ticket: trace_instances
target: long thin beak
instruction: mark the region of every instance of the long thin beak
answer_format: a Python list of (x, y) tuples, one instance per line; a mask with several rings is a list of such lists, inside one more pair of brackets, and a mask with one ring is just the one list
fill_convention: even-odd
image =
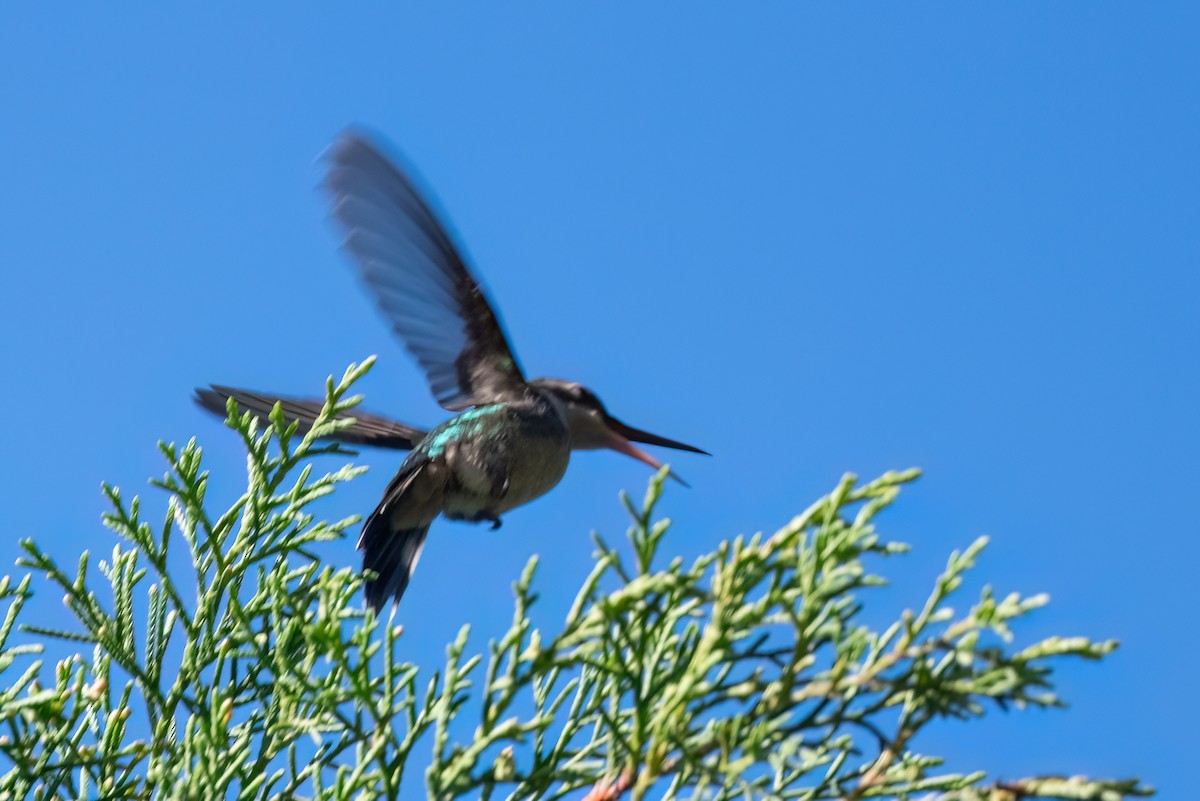
[[(707, 455), (712, 455), (702, 449), (631, 427), (609, 415), (605, 421), (610, 434), (608, 447), (644, 463), (657, 470), (662, 467), (662, 463), (633, 444), (635, 442), (660, 446)], [(672, 470), (669, 475), (684, 486), (689, 486), (681, 477)]]

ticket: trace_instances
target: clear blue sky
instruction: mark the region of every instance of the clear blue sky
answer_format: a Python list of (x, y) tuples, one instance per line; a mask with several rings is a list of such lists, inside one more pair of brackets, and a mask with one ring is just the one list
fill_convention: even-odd
[[(489, 286), (527, 373), (581, 379), (629, 422), (709, 448), (716, 456), (673, 459), (694, 489), (669, 491), (663, 507), (678, 523), (666, 547), (691, 555), (731, 534), (777, 527), (851, 470), (865, 476), (916, 464), (928, 472), (884, 521), (916, 552), (887, 566), (897, 585), (885, 604), (918, 604), (949, 551), (986, 532), (994, 539), (979, 573), (1001, 590), (1048, 591), (1055, 602), (1020, 633), (1118, 637), (1125, 646), (1105, 665), (1070, 666), (1058, 675), (1071, 711), (997, 715), (978, 725), (942, 724), (918, 747), (1009, 776), (1048, 770), (1141, 776), (1176, 798), (1194, 783), (1197, 536), (1200, 249), (1200, 10), (1186, 3), (823, 4), (457, 4), (438, 9), (358, 4), (352, 9), (134, 4), (83, 9), (7, 8), (0, 29), (0, 261), (6, 277), (0, 328), (4, 551), (32, 534), (70, 563), (83, 546), (107, 552), (112, 536), (99, 525), (101, 479), (138, 491), (161, 469), (156, 439), (203, 440), (217, 500), (233, 498), (244, 466), (235, 437), (191, 405), (191, 388), (212, 381), (294, 393), (318, 392), (326, 375), (375, 352), (381, 360), (364, 386), (370, 406), (425, 425), (442, 419), (419, 372), (379, 319), (337, 251), (319, 193), (317, 155), (347, 123), (363, 123), (385, 134), (417, 164)], [(496, 633), (510, 616), (508, 585), (531, 552), (543, 555), (544, 613), (552, 620), (589, 566), (592, 526), (615, 538), (625, 529), (616, 491), (642, 489), (648, 470), (617, 454), (580, 454), (555, 493), (509, 516), (503, 531), (439, 523), (401, 610), (413, 659), (432, 665), (463, 620)], [(364, 452), (372, 471), (334, 499), (331, 516), (370, 511), (399, 460), (392, 453)], [(332, 558), (355, 561), (350, 542)]]

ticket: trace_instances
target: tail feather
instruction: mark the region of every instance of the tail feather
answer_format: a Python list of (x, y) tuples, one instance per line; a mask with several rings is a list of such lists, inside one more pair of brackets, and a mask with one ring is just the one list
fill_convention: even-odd
[[(227, 398), (233, 397), (240, 410), (252, 412), (265, 425), (269, 415), (276, 403), (281, 404), (286, 420), (298, 422), (298, 432), (305, 433), (311, 429), (324, 405), (323, 401), (271, 395), (218, 385), (196, 389), (195, 401), (200, 407), (221, 417), (227, 414)], [(325, 439), (350, 444), (410, 451), (428, 432), (375, 414), (354, 410), (337, 415), (338, 419), (355, 419), (355, 425), (330, 435)]]
[(364, 569), (376, 574), (365, 581), (365, 593), (368, 606), (378, 612), (389, 598), (397, 605), (406, 589), (419, 561), (429, 529), (428, 525), (408, 529), (390, 530), (378, 515), (373, 515), (364, 528), (362, 543)]
[(412, 505), (428, 499), (429, 486), (428, 461), (420, 451), (409, 455), (389, 484), (379, 505), (366, 520), (356, 547), (363, 552), (363, 570), (373, 573), (365, 582), (365, 593), (368, 606), (378, 612), (390, 597), (395, 605), (399, 603), (417, 566), (430, 525), (436, 514), (424, 517), (419, 514), (402, 516), (399, 523), (394, 512), (404, 509), (414, 512)]

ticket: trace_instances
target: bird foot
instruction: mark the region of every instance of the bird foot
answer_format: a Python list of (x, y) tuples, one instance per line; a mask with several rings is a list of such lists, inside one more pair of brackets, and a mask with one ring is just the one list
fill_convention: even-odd
[(502, 526), (502, 522), (501, 518), (493, 513), (484, 511), (471, 516), (461, 515), (447, 515), (448, 519), (474, 523), (491, 522), (491, 530), (497, 530)]

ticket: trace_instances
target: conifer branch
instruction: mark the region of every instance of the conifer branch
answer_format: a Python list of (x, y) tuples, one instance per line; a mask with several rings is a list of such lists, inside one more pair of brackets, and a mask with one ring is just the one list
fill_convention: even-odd
[[(197, 443), (161, 446), (168, 470), (154, 485), (167, 494), (162, 522), (151, 524), (139, 501), (106, 484), (106, 524), (119, 538), (106, 559), (82, 553), (70, 570), (36, 542), (23, 541), (22, 574), (0, 582), (0, 798), (393, 799), (418, 793), (414, 766), (423, 766), (425, 794), (434, 799), (684, 798), (853, 799), (925, 796), (960, 801), (1045, 798), (1114, 801), (1152, 792), (1134, 780), (1045, 777), (992, 780), (983, 772), (943, 773), (941, 759), (916, 752), (926, 728), (945, 718), (974, 719), (994, 708), (1057, 707), (1052, 668), (1063, 659), (1102, 659), (1116, 643), (1063, 636), (1013, 646), (1020, 621), (1047, 603), (1045, 596), (996, 595), (989, 587), (961, 614), (949, 605), (987, 546), (985, 538), (952, 555), (928, 596), (881, 631), (864, 624), (861, 612), (888, 566), (909, 549), (878, 532), (875, 521), (918, 472), (892, 472), (865, 484), (848, 475), (827, 495), (770, 536), (737, 537), (690, 561), (666, 552), (672, 525), (657, 512), (667, 471), (653, 478), (641, 503), (622, 496), (632, 523), (622, 546), (596, 536), (595, 564), (557, 631), (540, 631), (531, 625), (538, 561), (534, 557), (515, 583), (512, 625), (481, 648), (465, 624), (437, 671), (402, 658), (402, 632), (363, 609), (360, 571), (319, 562), (320, 543), (347, 536), (358, 518), (320, 521), (309, 507), (362, 471), (350, 464), (319, 476), (313, 458), (345, 453), (321, 438), (351, 424), (352, 386), (371, 366), (370, 360), (327, 383), (325, 408), (313, 428), (299, 437), (277, 407), (266, 429), (231, 405), (229, 423), (246, 447), (247, 490), (226, 510), (213, 510), (205, 497), (209, 478)], [(33, 591), (61, 592), (67, 613), (57, 626), (31, 614)], [(51, 640), (71, 654), (51, 666), (40, 660)]]

